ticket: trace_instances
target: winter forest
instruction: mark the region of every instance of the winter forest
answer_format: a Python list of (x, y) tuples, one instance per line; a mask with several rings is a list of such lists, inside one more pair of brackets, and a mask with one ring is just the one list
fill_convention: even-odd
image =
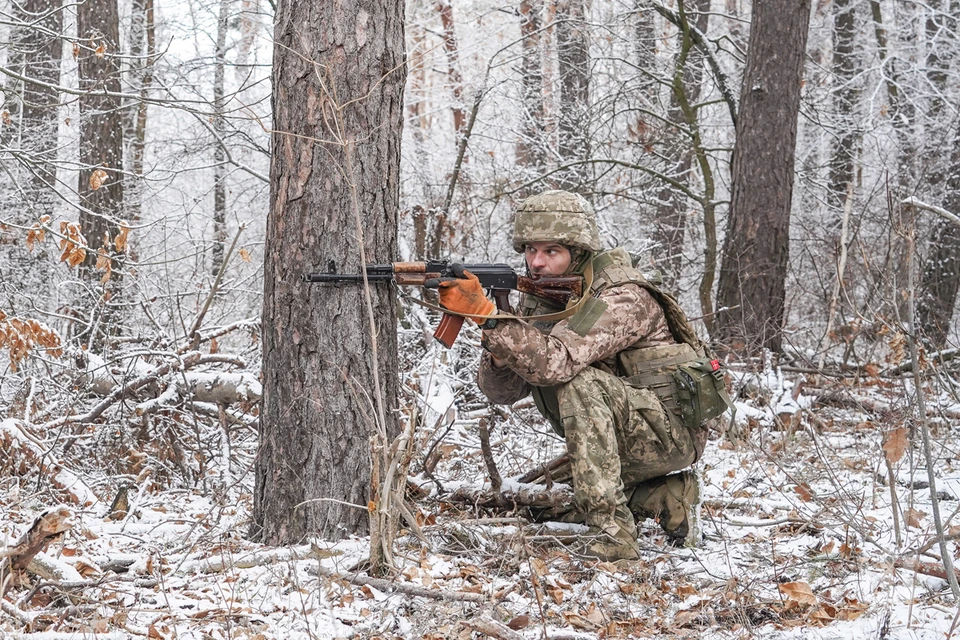
[[(960, 587), (954, 561), (960, 550), (960, 335), (954, 313), (960, 278), (960, 0), (543, 0), (344, 0), (334, 3), (272, 0), (0, 0), (0, 638), (483, 638), (949, 638), (960, 634)], [(300, 281), (305, 272), (362, 273), (362, 265), (433, 259), (524, 266), (511, 241), (515, 211), (522, 200), (548, 188), (582, 194), (597, 211), (602, 244), (628, 249), (638, 269), (675, 295), (700, 334), (724, 360), (735, 409), (716, 421), (700, 461), (699, 543), (673, 546), (653, 520), (639, 525), (640, 561), (598, 562), (576, 557), (563, 542), (576, 528), (529, 515), (558, 513), (572, 501), (564, 444), (526, 398), (512, 405), (492, 405), (476, 385), (481, 330), (469, 321), (449, 350), (432, 338), (441, 315), (416, 303), (437, 301), (431, 290), (376, 282), (330, 286)]]

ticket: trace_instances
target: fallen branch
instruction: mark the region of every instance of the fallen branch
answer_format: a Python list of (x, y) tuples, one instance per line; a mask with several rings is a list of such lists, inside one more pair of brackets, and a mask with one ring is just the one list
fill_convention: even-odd
[(525, 640), (523, 635), (511, 629), (506, 625), (492, 619), (487, 614), (483, 614), (471, 620), (466, 621), (465, 625), (487, 636), (503, 640)]
[(569, 453), (564, 453), (548, 462), (542, 466), (532, 470), (520, 476), (517, 481), (521, 483), (545, 483), (546, 477), (549, 476), (553, 482), (568, 482), (572, 476), (570, 470), (569, 457)]
[(25, 612), (6, 600), (0, 598), (0, 610), (16, 619), (29, 628), (40, 614), (34, 613)]
[[(71, 502), (84, 507), (97, 506), (100, 502), (99, 497), (77, 476), (66, 468), (22, 428), (16, 420), (2, 420), (0, 424), (0, 453), (12, 457), (19, 454), (27, 465), (36, 467), (39, 473), (45, 475), (52, 486), (65, 494), (65, 498)], [(19, 465), (13, 465), (15, 469)]]
[(29, 528), (10, 549), (4, 551), (6, 560), (14, 570), (23, 570), (29, 565), (36, 555), (46, 550), (52, 540), (72, 528), (76, 523), (74, 513), (70, 508), (61, 505), (46, 510), (37, 516)]
[(230, 569), (243, 569), (283, 562), (291, 560), (296, 561), (310, 557), (311, 547), (307, 545), (281, 548), (235, 555), (225, 551), (219, 556), (183, 562), (176, 568), (175, 573), (182, 574), (197, 572), (206, 573), (215, 573)]
[(476, 487), (464, 487), (442, 498), (451, 502), (500, 511), (512, 512), (519, 509), (528, 508), (537, 511), (537, 519), (549, 518), (551, 514), (558, 515), (571, 509), (573, 498), (572, 491), (567, 487), (562, 485), (547, 489), (537, 485), (529, 486), (520, 485), (496, 493)]
[[(948, 575), (941, 564), (922, 562), (913, 558), (895, 558), (894, 563), (895, 568), (905, 569), (913, 572), (939, 578), (949, 582)], [(954, 570), (954, 574), (960, 579), (960, 572)]]
[(334, 570), (319, 565), (317, 566), (308, 566), (304, 569), (309, 573), (329, 578), (342, 580), (351, 584), (363, 586), (370, 586), (386, 593), (397, 592), (417, 597), (423, 597), (436, 600), (451, 601), (482, 602), (490, 602), (490, 597), (485, 594), (455, 591), (445, 591), (425, 588), (384, 579), (368, 577), (357, 573), (339, 573)]

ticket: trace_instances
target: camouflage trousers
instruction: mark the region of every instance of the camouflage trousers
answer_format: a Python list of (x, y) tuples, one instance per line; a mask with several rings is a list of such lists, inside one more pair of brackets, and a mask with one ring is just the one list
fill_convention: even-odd
[(690, 466), (702, 450), (706, 435), (705, 431), (692, 434), (674, 415), (667, 413), (655, 392), (649, 389), (630, 386), (625, 380), (593, 367), (588, 367), (570, 381), (555, 388), (560, 420), (570, 457), (575, 506), (586, 517), (586, 524), (606, 529), (615, 524), (635, 531), (624, 491), (644, 482)]

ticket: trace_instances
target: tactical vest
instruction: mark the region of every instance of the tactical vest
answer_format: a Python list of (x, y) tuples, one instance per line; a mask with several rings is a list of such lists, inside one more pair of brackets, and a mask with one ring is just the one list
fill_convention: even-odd
[[(602, 362), (590, 365), (626, 379), (633, 386), (648, 387), (656, 392), (666, 408), (684, 422), (683, 410), (680, 403), (680, 394), (674, 374), (681, 366), (692, 365), (707, 356), (707, 347), (700, 341), (675, 298), (650, 282), (633, 267), (629, 254), (621, 247), (596, 255), (593, 260), (594, 278), (588, 295), (595, 299), (606, 289), (632, 283), (648, 291), (662, 310), (675, 344), (651, 344), (642, 339), (617, 354), (615, 371)], [(539, 410), (550, 422), (556, 433), (563, 435), (555, 387), (534, 387), (532, 395)], [(576, 314), (567, 320), (570, 326), (585, 335), (601, 315), (589, 301)], [(547, 301), (529, 295), (522, 298), (521, 315), (530, 316), (557, 312), (563, 309)], [(550, 333), (555, 323), (534, 322), (533, 326), (544, 333)], [(569, 306), (577, 303), (572, 300)]]

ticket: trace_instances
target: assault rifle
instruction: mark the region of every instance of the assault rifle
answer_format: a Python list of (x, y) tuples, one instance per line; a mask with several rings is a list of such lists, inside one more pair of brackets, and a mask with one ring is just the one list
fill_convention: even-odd
[[(436, 287), (439, 282), (448, 281), (462, 276), (464, 269), (477, 277), (481, 284), (496, 301), (499, 310), (510, 313), (509, 294), (511, 289), (565, 305), (572, 296), (580, 296), (583, 292), (583, 279), (579, 276), (521, 276), (508, 264), (463, 264), (446, 261), (427, 261), (423, 262), (401, 262), (366, 266), (367, 280), (372, 283), (394, 282), (398, 285)], [(464, 320), (462, 316), (445, 313), (433, 336), (447, 348), (451, 347), (459, 334)], [(364, 274), (309, 273), (302, 276), (303, 282), (329, 284), (362, 283)]]

